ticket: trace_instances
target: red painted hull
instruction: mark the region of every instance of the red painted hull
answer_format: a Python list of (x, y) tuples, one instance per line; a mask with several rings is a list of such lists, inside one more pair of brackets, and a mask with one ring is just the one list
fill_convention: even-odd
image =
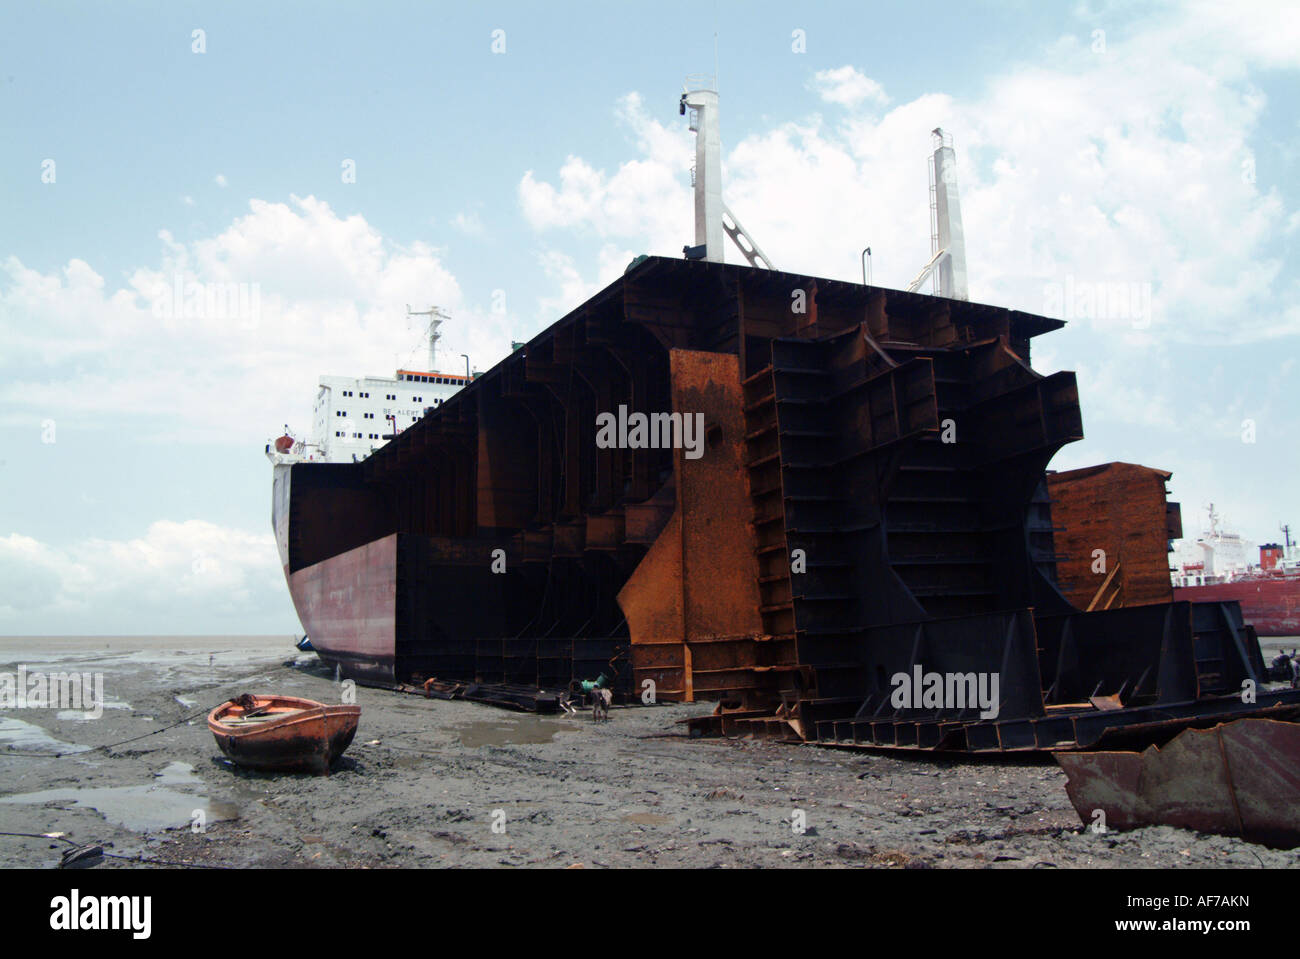
[(1245, 622), (1254, 626), (1260, 636), (1300, 636), (1300, 577), (1279, 577), (1275, 579), (1258, 579), (1211, 585), (1174, 588), (1174, 601), (1209, 602), (1239, 601)]
[(292, 466), (278, 464), (274, 469), (273, 506), (273, 526), (290, 594), (302, 625), (319, 657), (330, 666), (337, 666), (345, 677), (367, 685), (392, 685), (395, 681), (397, 562), (397, 534), (391, 534), (295, 571), (290, 572), (290, 546), (292, 538)]
[(288, 575), (292, 597), (301, 621), (318, 655), (329, 664), (337, 664), (345, 676), (368, 685), (392, 685), (395, 681), (397, 563), (397, 534), (390, 535)]

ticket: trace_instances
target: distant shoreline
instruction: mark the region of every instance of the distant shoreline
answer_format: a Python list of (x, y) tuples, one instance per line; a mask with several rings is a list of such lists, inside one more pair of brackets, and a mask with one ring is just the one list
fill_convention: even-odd
[(148, 635), (140, 636), (118, 635), (85, 636), (69, 635), (27, 636), (0, 636), (0, 650), (37, 647), (46, 650), (60, 649), (65, 650), (104, 648), (158, 648), (203, 649), (218, 645), (256, 648), (281, 645), (290, 650), (298, 635), (282, 633), (255, 635), (194, 635), (190, 636)]

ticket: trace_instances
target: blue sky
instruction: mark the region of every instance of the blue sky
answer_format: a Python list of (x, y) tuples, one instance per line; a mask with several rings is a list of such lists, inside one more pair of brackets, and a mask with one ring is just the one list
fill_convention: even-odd
[[(1118, 459), (1167, 468), (1191, 533), (1210, 500), (1249, 538), (1269, 540), (1297, 511), (1300, 282), (1291, 263), (1300, 247), (1299, 21), (1293, 7), (1264, 5), (728, 3), (689, 4), (49, 4), (0, 8), (0, 630), (0, 634), (293, 632), (297, 627), (269, 537), (269, 472), (261, 446), (285, 421), (305, 431), (318, 375), (387, 372), (417, 356), (419, 331), (404, 318), (404, 303), (449, 309), (443, 344), (449, 368), (466, 352), (480, 369), (600, 288), (641, 251), (676, 256), (693, 235), (688, 180), (692, 145), (676, 103), (686, 73), (713, 72), (716, 31), (724, 160), (724, 197), (780, 268), (852, 280), (860, 249), (872, 245), (876, 283), (902, 287), (929, 257), (925, 156), (937, 124), (955, 137), (973, 299), (1069, 318), (1071, 325), (1035, 344), (1036, 368), (1078, 370), (1086, 439), (1061, 452), (1059, 469)], [(158, 316), (157, 296), (177, 277), (202, 284), (256, 284), (257, 317)]]

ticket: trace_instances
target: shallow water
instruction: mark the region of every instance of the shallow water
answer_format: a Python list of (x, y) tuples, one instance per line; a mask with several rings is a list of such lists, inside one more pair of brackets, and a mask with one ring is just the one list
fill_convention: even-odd
[[(56, 714), (56, 718), (60, 720), (79, 721), (92, 721), (98, 717), (93, 715), (94, 709), (89, 710), (92, 715), (87, 715), (88, 710), (78, 709), (59, 710)], [(130, 703), (109, 700), (97, 705), (105, 709), (113, 709), (130, 710), (134, 708)]]
[(235, 803), (211, 800), (207, 797), (181, 792), (168, 787), (202, 785), (202, 781), (194, 772), (194, 767), (188, 763), (173, 762), (154, 775), (154, 781), (148, 784), (114, 787), (59, 788), (26, 793), (0, 798), (0, 803), (32, 805), (54, 802), (73, 803), (78, 807), (93, 809), (107, 820), (134, 832), (153, 832), (191, 826), (201, 813), (203, 823), (239, 819), (239, 807)]
[(575, 728), (572, 724), (531, 715), (523, 715), (516, 719), (481, 721), (458, 727), (459, 741), (463, 746), (471, 747), (550, 743), (558, 732), (572, 732)]
[(55, 738), (38, 725), (11, 717), (0, 717), (0, 743), (17, 750), (30, 750), (38, 752), (49, 752), (68, 753), (85, 752), (93, 747), (65, 742)]

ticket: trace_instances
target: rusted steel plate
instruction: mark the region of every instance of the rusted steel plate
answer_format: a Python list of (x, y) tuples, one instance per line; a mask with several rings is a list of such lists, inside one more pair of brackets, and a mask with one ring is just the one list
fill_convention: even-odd
[(289, 583), (296, 610), (318, 655), (330, 665), (338, 664), (344, 675), (363, 683), (386, 685), (394, 682), (397, 557), (397, 533), (340, 554), (290, 574)]
[(616, 550), (622, 547), (625, 539), (625, 518), (622, 510), (611, 510), (603, 514), (588, 516), (586, 520), (586, 549)]
[[(655, 678), (660, 698), (693, 700), (697, 691), (716, 696), (718, 690), (746, 689), (759, 683), (754, 674), (744, 672), (755, 664), (753, 640), (763, 632), (759, 612), (758, 573), (749, 521), (750, 506), (741, 453), (744, 430), (738, 360), (735, 355), (671, 350), (672, 411), (691, 417), (702, 414), (705, 433), (698, 457), (687, 457), (685, 448), (674, 451), (678, 506), (618, 596), (628, 622), (636, 681)], [(710, 678), (697, 685), (695, 672), (708, 671)], [(628, 533), (632, 534), (634, 513), (630, 507), (627, 516)], [(669, 655), (664, 647), (676, 644), (678, 653)]]
[[(1171, 474), (1167, 471), (1118, 462), (1047, 475), (1052, 517), (1058, 527), (1055, 537), (1058, 579), (1061, 590), (1077, 606), (1084, 609), (1103, 582), (1118, 567), (1119, 604), (1128, 606), (1170, 602), (1174, 596), (1169, 574), (1168, 537), (1170, 520), (1165, 485)], [(1100, 565), (1093, 550), (1104, 549), (1106, 562)]]
[(1141, 752), (1058, 753), (1056, 759), (1068, 775), (1067, 792), (1085, 824), (1095, 823), (1099, 809), (1103, 811), (1107, 828), (1127, 829), (1147, 825), (1169, 825), (1210, 833), (1241, 836), (1249, 840), (1291, 849), (1300, 842), (1300, 724), (1264, 719), (1243, 719), (1204, 730), (1187, 729), (1162, 747), (1152, 745)]

